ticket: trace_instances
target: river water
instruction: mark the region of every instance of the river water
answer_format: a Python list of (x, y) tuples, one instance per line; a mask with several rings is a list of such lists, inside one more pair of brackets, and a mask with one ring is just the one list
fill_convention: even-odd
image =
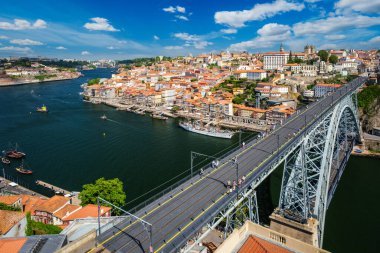
[[(20, 147), (27, 155), (25, 166), (34, 171), (33, 175), (19, 175), (14, 169), (18, 162), (3, 166), (5, 175), (13, 177), (21, 183), (27, 184), (32, 189), (44, 194), (52, 194), (34, 183), (37, 179), (45, 181), (68, 190), (80, 191), (83, 184), (90, 183), (101, 177), (110, 178), (119, 178), (123, 181), (127, 196), (127, 203), (156, 187), (161, 185), (161, 190), (176, 180), (168, 181), (179, 175), (178, 179), (189, 174), (190, 160), (190, 150), (211, 155), (223, 152), (230, 147), (238, 145), (238, 137), (228, 140), (209, 137), (187, 132), (178, 127), (177, 120), (171, 119), (165, 121), (155, 120), (149, 117), (118, 111), (110, 107), (83, 102), (79, 94), (81, 90), (80, 85), (90, 79), (100, 77), (111, 77), (111, 69), (98, 69), (84, 72), (84, 76), (79, 79), (0, 88), (0, 150), (6, 149), (10, 143), (18, 143)], [(363, 158), (351, 158), (328, 211), (325, 241), (325, 248), (336, 252), (374, 252), (377, 242), (375, 238), (378, 234), (379, 220), (375, 215), (379, 205), (376, 200), (378, 191), (376, 184), (380, 175), (378, 160)], [(278, 192), (280, 182), (281, 172), (276, 172), (271, 178), (272, 192)], [(44, 104), (50, 109), (48, 114), (36, 113), (35, 108)], [(136, 204), (151, 194), (147, 194), (129, 205)], [(105, 121), (99, 118), (104, 114), (110, 119)], [(243, 134), (243, 138), (249, 138), (253, 134)]]

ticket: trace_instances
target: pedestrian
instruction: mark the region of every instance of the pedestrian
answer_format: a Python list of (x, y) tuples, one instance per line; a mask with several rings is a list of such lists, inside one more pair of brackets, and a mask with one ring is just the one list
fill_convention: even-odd
[(245, 146), (245, 142), (242, 143), (243, 149)]
[(244, 182), (246, 178), (245, 177), (243, 174), (242, 178), (242, 182)]
[(242, 180), (240, 178), (238, 181), (238, 186), (240, 187), (242, 183)]
[(237, 185), (235, 180), (233, 180), (233, 189), (234, 191)]
[(220, 166), (219, 165), (219, 160), (216, 160), (216, 167)]
[(200, 173), (199, 173), (201, 177), (202, 177), (202, 176), (204, 172), (202, 167), (200, 170)]

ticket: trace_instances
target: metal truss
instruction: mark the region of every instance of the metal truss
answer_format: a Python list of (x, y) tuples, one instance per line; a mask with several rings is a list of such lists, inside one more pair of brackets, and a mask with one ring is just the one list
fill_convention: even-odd
[(309, 133), (305, 135), (297, 147), (285, 157), (284, 170), (279, 205), (279, 213), (283, 216), (301, 223), (306, 223), (307, 219), (313, 217), (319, 220), (319, 224), (318, 233), (319, 245), (322, 246), (325, 217), (327, 209), (350, 154), (354, 143), (360, 141), (360, 129), (357, 110), (356, 93), (343, 99), (322, 119), (321, 119)]
[(224, 239), (236, 228), (238, 228), (242, 226), (247, 219), (255, 223), (259, 224), (259, 217), (257, 200), (256, 191), (251, 187), (246, 188), (239, 193), (238, 198), (234, 198), (226, 205), (224, 209), (217, 214), (208, 225), (208, 230), (205, 232), (197, 236), (194, 243), (184, 248), (182, 252), (190, 252), (194, 245), (196, 245), (201, 242), (201, 240), (207, 236), (207, 234), (216, 228), (224, 232)]

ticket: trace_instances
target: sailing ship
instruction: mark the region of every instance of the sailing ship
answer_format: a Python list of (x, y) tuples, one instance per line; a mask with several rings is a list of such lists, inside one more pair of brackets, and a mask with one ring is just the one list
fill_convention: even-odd
[(16, 167), (16, 171), (22, 174), (32, 174), (33, 172), (32, 170), (26, 169), (24, 167), (23, 162), (22, 160), (22, 164), (18, 167)]
[(190, 122), (180, 122), (179, 125), (182, 128), (188, 131), (204, 135), (221, 138), (230, 139), (234, 136), (234, 132), (228, 130), (224, 130), (216, 127), (209, 126), (205, 127), (200, 123), (193, 123), (189, 121)]
[(16, 142), (15, 148), (7, 151), (3, 151), (4, 155), (9, 158), (20, 159), (26, 156), (26, 154), (17, 150), (18, 148), (18, 146)]
[(38, 112), (47, 113), (48, 112), (48, 108), (44, 105), (41, 107), (37, 107), (36, 111)]

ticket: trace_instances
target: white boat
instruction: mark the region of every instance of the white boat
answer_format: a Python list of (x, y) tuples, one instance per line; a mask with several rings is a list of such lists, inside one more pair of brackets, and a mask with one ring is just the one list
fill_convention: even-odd
[(107, 116), (106, 115), (102, 115), (100, 118), (103, 120), (107, 120)]
[(230, 139), (233, 137), (234, 133), (234, 132), (226, 130), (224, 130), (213, 127), (206, 128), (199, 125), (194, 124), (187, 122), (181, 122), (180, 121), (179, 126), (188, 131), (204, 135), (221, 138)]

